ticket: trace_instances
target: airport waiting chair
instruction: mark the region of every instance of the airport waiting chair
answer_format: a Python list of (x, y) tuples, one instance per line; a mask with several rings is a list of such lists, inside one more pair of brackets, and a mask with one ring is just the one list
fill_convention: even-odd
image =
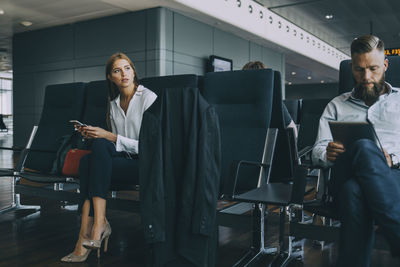
[[(262, 70), (228, 71), (227, 72), (207, 73), (204, 77), (204, 86), (202, 94), (209, 103), (214, 106), (219, 117), (220, 124), (222, 157), (221, 178), (221, 199), (237, 201), (236, 195), (253, 189), (267, 182), (270, 172), (273, 153), (277, 131), (270, 128), (274, 82), (274, 72), (270, 69)], [(243, 213), (253, 209), (254, 220), (264, 220), (264, 211), (261, 211), (251, 203), (240, 203), (218, 210), (219, 225), (233, 227), (232, 222), (242, 223)], [(253, 229), (255, 233), (252, 246), (247, 254), (238, 262), (237, 266), (249, 261), (260, 253), (276, 253), (278, 248), (265, 248), (263, 243), (264, 225), (263, 223), (256, 223), (257, 228)], [(251, 224), (251, 219), (246, 222)]]
[[(313, 143), (315, 142), (318, 127), (318, 123), (316, 123), (319, 119), (325, 106), (329, 103), (330, 99), (311, 99), (303, 101), (303, 112), (305, 117), (301, 119), (298, 144), (299, 154), (304, 155), (311, 151)], [(351, 68), (351, 60), (345, 60), (340, 63), (339, 76), (339, 94), (351, 91), (355, 84)], [(395, 87), (400, 87), (400, 78), (397, 74), (397, 70), (400, 69), (400, 58), (397, 56), (389, 56), (387, 58), (389, 62), (389, 67), (385, 75), (386, 81)], [(318, 190), (319, 190), (317, 198), (326, 198), (327, 194), (327, 182), (329, 178), (328, 172), (326, 171), (319, 180)], [(310, 159), (308, 159), (308, 164), (311, 165)]]
[[(326, 240), (333, 241), (337, 236), (337, 229), (332, 227), (332, 231), (325, 232), (323, 227), (305, 223), (303, 210), (321, 214), (325, 209), (324, 205), (318, 210), (320, 202), (313, 201), (311, 202), (304, 201), (305, 190), (308, 182), (307, 178), (312, 167), (310, 164), (302, 165), (301, 162), (295, 162), (292, 166), (293, 170), (292, 183), (267, 183), (258, 188), (242, 194), (236, 194), (233, 198), (237, 201), (242, 201), (261, 205), (264, 213), (267, 205), (276, 205), (281, 207), (280, 212), (280, 232), (279, 236), (280, 252), (279, 257), (275, 258), (274, 263), (283, 266), (287, 266), (292, 260), (302, 258), (304, 254), (303, 248), (295, 247), (295, 239), (300, 240), (306, 236), (311, 239), (320, 240), (314, 237), (322, 233)], [(303, 104), (301, 121), (298, 141), (299, 149), (302, 148), (303, 153), (310, 152), (315, 141), (318, 129), (319, 119), (329, 99), (315, 100), (308, 100), (304, 99)], [(283, 157), (280, 168), (287, 168), (287, 161)], [(288, 232), (283, 231), (287, 219), (290, 226)], [(317, 184), (317, 188), (324, 185), (322, 182)], [(261, 219), (261, 229), (264, 224), (262, 216)], [(285, 217), (286, 212), (290, 215)], [(291, 149), (287, 147), (283, 149)], [(325, 212), (324, 215), (329, 215)]]
[[(230, 176), (230, 170), (229, 166), (236, 160), (240, 160), (244, 159), (251, 161), (260, 162), (263, 156), (267, 134), (270, 125), (272, 105), (273, 75), (273, 71), (269, 69), (266, 70), (229, 71), (225, 72), (207, 73), (204, 77), (204, 83), (203, 96), (209, 103), (215, 107), (220, 120), (222, 145), (223, 152), (222, 159), (222, 164), (221, 195), (225, 194), (230, 195), (232, 194), (230, 181), (228, 177)], [(244, 190), (252, 188), (258, 183), (259, 169), (255, 170), (248, 170), (246, 173), (248, 177), (244, 183), (238, 186), (238, 190)], [(269, 172), (269, 168), (265, 167), (266, 171)]]
[[(302, 257), (304, 253), (302, 249), (298, 250), (294, 250), (295, 238), (292, 234), (299, 229), (298, 225), (304, 224), (303, 210), (302, 208), (308, 205), (304, 200), (305, 189), (308, 181), (307, 177), (311, 166), (303, 166), (298, 162), (293, 162), (290, 157), (281, 157), (280, 168), (292, 168), (291, 183), (287, 184), (278, 183), (286, 180), (284, 179), (276, 180), (275, 183), (267, 183), (258, 188), (242, 194), (235, 194), (234, 199), (238, 201), (242, 201), (261, 205), (264, 213), (267, 205), (276, 205), (281, 207), (280, 232), (279, 236), (280, 240), (280, 256), (275, 259), (282, 261), (278, 264), (285, 266), (295, 259)], [(303, 151), (308, 149), (310, 152), (314, 143), (318, 128), (319, 119), (326, 105), (330, 100), (303, 100), (302, 121), (305, 124), (300, 126), (299, 141), (304, 147)], [(286, 146), (281, 146), (281, 150), (278, 149), (279, 141), (278, 141), (275, 153), (289, 154), (291, 148), (288, 144), (290, 139), (285, 138)], [(292, 227), (287, 234), (283, 230), (286, 219), (285, 214), (286, 209), (290, 215), (288, 217), (289, 223)], [(278, 127), (279, 116), (275, 116), (274, 126)], [(261, 222), (260, 229), (264, 226), (263, 217), (260, 217)], [(266, 253), (261, 248), (259, 255)], [(279, 94), (273, 98), (277, 101)], [(271, 174), (270, 182), (274, 181)], [(263, 237), (260, 237), (261, 243), (263, 243)], [(275, 74), (275, 78), (279, 79), (279, 76)], [(303, 139), (309, 137), (309, 141)], [(275, 164), (273, 160), (272, 166)], [(288, 151), (281, 151), (286, 149)], [(277, 79), (276, 83), (279, 83)]]
[(286, 99), (285, 98), (284, 103), (288, 111), (296, 125), (297, 125), (300, 123), (301, 113), (302, 103), (302, 99)]
[[(339, 217), (335, 210), (331, 207), (330, 202), (327, 185), (330, 175), (330, 169), (326, 169), (321, 172), (321, 176), (319, 179), (318, 191), (315, 200), (303, 203), (303, 210), (322, 217), (323, 225), (310, 224), (306, 224), (298, 220), (290, 221), (289, 232), (290, 230), (289, 237), (299, 239), (303, 238), (322, 241), (333, 242), (337, 242), (339, 239), (339, 224), (333, 225), (331, 220), (339, 220)], [(354, 86), (354, 81), (351, 70), (350, 60), (341, 61), (339, 75), (339, 93), (349, 92)], [(400, 79), (396, 73), (400, 66), (400, 57), (388, 57), (389, 63), (389, 67), (386, 73), (386, 79), (391, 85), (396, 87), (400, 86)], [(312, 120), (316, 120), (317, 114), (311, 113), (310, 118), (307, 118), (307, 113), (308, 105), (313, 107), (310, 109), (315, 109), (317, 104), (312, 102), (308, 103), (303, 100), (303, 107), (302, 118), (305, 121), (311, 122)], [(387, 249), (388, 245), (377, 234), (375, 243), (375, 247), (380, 248)], [(320, 103), (321, 107), (325, 105), (322, 100)], [(313, 122), (314, 127), (318, 127), (319, 126)], [(310, 141), (305, 141), (304, 145), (306, 148), (306, 143)], [(310, 128), (309, 125), (303, 128)], [(301, 131), (300, 130), (299, 137), (300, 138)], [(301, 129), (304, 127), (301, 124)]]
[[(14, 184), (15, 190), (13, 207), (21, 208), (19, 194), (23, 193), (29, 195), (45, 197), (58, 200), (69, 201), (71, 204), (76, 202), (76, 194), (63, 190), (64, 183), (77, 184), (80, 182), (74, 177), (70, 177), (54, 174), (51, 172), (58, 148), (60, 144), (60, 138), (73, 133), (73, 128), (69, 120), (72, 119), (80, 119), (82, 113), (84, 96), (84, 83), (71, 83), (59, 85), (50, 85), (46, 87), (44, 103), (39, 125), (34, 127), (26, 148), (22, 151), (13, 174), (15, 180)], [(51, 184), (50, 188), (46, 186), (31, 186), (23, 182), (23, 179), (40, 184)]]

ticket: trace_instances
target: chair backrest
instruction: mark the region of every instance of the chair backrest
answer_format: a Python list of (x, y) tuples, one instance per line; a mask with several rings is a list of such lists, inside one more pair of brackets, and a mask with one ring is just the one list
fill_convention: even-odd
[[(339, 95), (346, 92), (351, 91), (355, 84), (351, 69), (351, 65), (350, 64), (351, 60), (345, 60), (340, 63), (339, 80)], [(396, 87), (400, 87), (400, 75), (398, 75), (400, 68), (400, 57), (396, 56), (388, 56), (389, 64), (388, 68), (385, 74), (385, 80), (393, 86)]]
[(56, 152), (60, 144), (60, 138), (73, 132), (73, 128), (69, 120), (74, 119), (80, 119), (82, 114), (84, 97), (84, 83), (71, 83), (56, 85), (50, 85), (46, 87), (43, 109), (37, 131), (31, 146), (31, 149), (50, 151), (54, 151), (54, 153), (38, 152), (30, 152), (27, 157), (25, 164), (26, 168), (32, 169), (44, 172), (49, 172), (51, 169), (56, 156)]
[(274, 78), (273, 101), (272, 112), (271, 119), (270, 128), (278, 128), (278, 135), (272, 163), (271, 175), (269, 181), (272, 182), (281, 182), (291, 180), (293, 176), (293, 169), (294, 157), (292, 154), (292, 150), (293, 150), (291, 146), (295, 146), (295, 142), (291, 142), (285, 122), (283, 110), (282, 92), (281, 77), (280, 72), (274, 70)]
[(286, 99), (285, 98), (284, 103), (295, 124), (299, 124), (300, 120), (301, 113), (302, 99)]
[[(272, 96), (274, 76), (272, 69), (265, 69), (261, 70), (231, 71), (223, 72), (207, 73), (204, 77), (204, 81), (203, 96), (210, 104), (214, 106), (218, 115), (220, 124), (222, 157), (221, 170), (221, 185), (220, 192), (225, 191), (231, 166), (235, 160), (244, 160), (261, 162), (263, 155), (267, 132), (270, 125), (270, 121), (272, 108)], [(244, 171), (239, 178), (239, 182), (236, 187), (238, 192), (257, 187), (260, 169), (251, 168)], [(243, 174), (247, 179), (241, 179)]]
[(196, 75), (192, 74), (185, 74), (181, 75), (176, 75), (164, 76), (150, 77), (144, 78), (140, 80), (140, 84), (151, 90), (158, 95), (160, 94), (160, 90), (167, 88), (198, 88), (198, 79)]
[(297, 143), (299, 151), (304, 148), (308, 146), (313, 146), (315, 142), (318, 133), (319, 121), (322, 114), (326, 106), (332, 99), (303, 99), (302, 104), (302, 111), (298, 136), (298, 141)]
[(106, 80), (101, 80), (99, 81), (93, 81), (86, 84), (85, 89), (85, 97), (83, 113), (80, 121), (88, 125), (96, 126), (107, 130), (106, 116), (107, 112), (108, 96), (108, 86)]

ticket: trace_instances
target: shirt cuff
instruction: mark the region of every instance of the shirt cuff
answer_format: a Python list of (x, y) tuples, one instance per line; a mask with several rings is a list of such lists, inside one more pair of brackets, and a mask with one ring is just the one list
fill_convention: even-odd
[(121, 151), (125, 151), (134, 154), (138, 154), (138, 140), (132, 139), (119, 135), (117, 135), (116, 146), (116, 151), (121, 152)]

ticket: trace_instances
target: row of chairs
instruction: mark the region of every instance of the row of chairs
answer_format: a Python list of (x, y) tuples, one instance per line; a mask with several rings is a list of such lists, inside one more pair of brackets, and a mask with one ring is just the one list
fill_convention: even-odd
[[(291, 183), (281, 183), (286, 180), (278, 179), (272, 183), (272, 175), (264, 181), (259, 182), (258, 187), (244, 193), (233, 188), (231, 198), (237, 201), (261, 205), (259, 233), (259, 242), (252, 243), (257, 247), (238, 262), (237, 266), (245, 265), (254, 262), (261, 255), (275, 251), (264, 247), (264, 213), (267, 205), (277, 205), (281, 207), (280, 251), (287, 251), (281, 266), (285, 266), (292, 260), (302, 255), (302, 250), (297, 253), (293, 250), (294, 240), (304, 238), (323, 241), (337, 241), (339, 237), (339, 224), (332, 225), (332, 219), (338, 219), (338, 215), (330, 206), (327, 188), (327, 184), (329, 177), (329, 169), (319, 171), (316, 199), (309, 201), (304, 201), (304, 194), (307, 181), (306, 177), (310, 168), (314, 167), (311, 162), (300, 164), (296, 161), (292, 170)], [(320, 100), (303, 101), (299, 137), (297, 148), (299, 157), (311, 151), (317, 133), (319, 118), (330, 99)], [(346, 92), (355, 85), (352, 78), (350, 60), (342, 62), (340, 69), (340, 85), (339, 92)], [(395, 73), (400, 63), (399, 57), (389, 57), (389, 69), (386, 75), (386, 81), (395, 86), (400, 86), (400, 81)], [(327, 219), (323, 225), (317, 225), (304, 223), (304, 210)], [(268, 165), (264, 162), (252, 163), (241, 161), (236, 166), (252, 164), (268, 170)], [(285, 168), (291, 169), (291, 165), (284, 158), (272, 162), (282, 164), (278, 170)], [(278, 135), (277, 151), (273, 156), (289, 150), (281, 145)], [(289, 230), (285, 235), (283, 231), (286, 217), (284, 211), (288, 211)], [(236, 186), (241, 175), (237, 175), (231, 184)], [(274, 94), (274, 101), (279, 97), (276, 88), (280, 87), (275, 85)], [(271, 119), (271, 128), (273, 119), (279, 118), (275, 114)], [(239, 167), (232, 173), (239, 174)], [(286, 246), (283, 237), (288, 237)], [(277, 84), (277, 78), (273, 81)], [(275, 101), (273, 106), (277, 106)], [(307, 112), (308, 107), (310, 112)]]
[[(220, 198), (262, 204), (261, 213), (258, 206), (237, 204), (222, 208), (218, 212), (219, 223), (223, 225), (233, 225), (232, 218), (252, 210), (254, 215), (251, 219), (260, 220), (256, 230), (261, 232), (253, 243), (253, 248), (239, 265), (266, 252), (276, 252), (276, 249), (265, 249), (263, 242), (263, 234), (265, 205), (272, 204), (283, 207), (300, 208), (304, 206), (303, 200), (305, 183), (305, 170), (298, 167), (298, 155), (310, 150), (315, 139), (319, 118), (328, 100), (303, 100), (299, 117), (300, 129), (297, 145), (290, 131), (285, 129), (282, 109), (281, 80), (279, 71), (266, 70), (237, 71), (217, 73), (209, 73), (202, 77), (194, 75), (182, 75), (146, 78), (140, 82), (158, 94), (162, 90), (177, 87), (199, 88), (204, 98), (216, 108), (221, 127), (222, 158)], [(107, 81), (97, 81), (85, 84), (77, 83), (47, 86), (43, 110), (36, 134), (32, 134), (30, 140), (21, 155), (16, 168), (11, 170), (1, 170), (0, 175), (16, 177), (16, 193), (33, 194), (76, 203), (77, 199), (76, 192), (61, 191), (63, 183), (78, 184), (80, 180), (75, 177), (68, 177), (49, 175), (59, 143), (58, 138), (72, 133), (72, 126), (67, 122), (71, 119), (77, 119), (85, 123), (105, 127), (105, 120), (107, 104)], [(46, 188), (32, 188), (19, 183), (21, 177), (32, 181), (44, 183), (54, 183), (53, 190)], [(135, 211), (138, 205), (132, 206), (131, 202), (126, 202), (126, 206), (118, 205), (120, 209)], [(293, 229), (300, 229), (292, 222), (289, 235), (291, 237), (298, 235)], [(112, 185), (113, 190), (130, 189), (129, 185)], [(281, 222), (283, 225), (285, 213), (282, 208)], [(283, 250), (283, 232), (281, 232), (281, 250)], [(288, 255), (292, 256), (290, 249)]]

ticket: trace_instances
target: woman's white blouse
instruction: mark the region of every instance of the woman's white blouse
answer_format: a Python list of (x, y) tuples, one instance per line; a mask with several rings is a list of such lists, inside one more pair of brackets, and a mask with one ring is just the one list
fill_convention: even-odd
[(138, 145), (139, 135), (143, 114), (146, 110), (154, 102), (157, 97), (155, 93), (141, 85), (139, 85), (129, 104), (126, 115), (120, 105), (120, 96), (111, 101), (110, 108), (110, 117), (112, 132), (117, 135), (116, 148), (117, 151), (124, 151), (135, 154), (138, 154), (139, 150)]

